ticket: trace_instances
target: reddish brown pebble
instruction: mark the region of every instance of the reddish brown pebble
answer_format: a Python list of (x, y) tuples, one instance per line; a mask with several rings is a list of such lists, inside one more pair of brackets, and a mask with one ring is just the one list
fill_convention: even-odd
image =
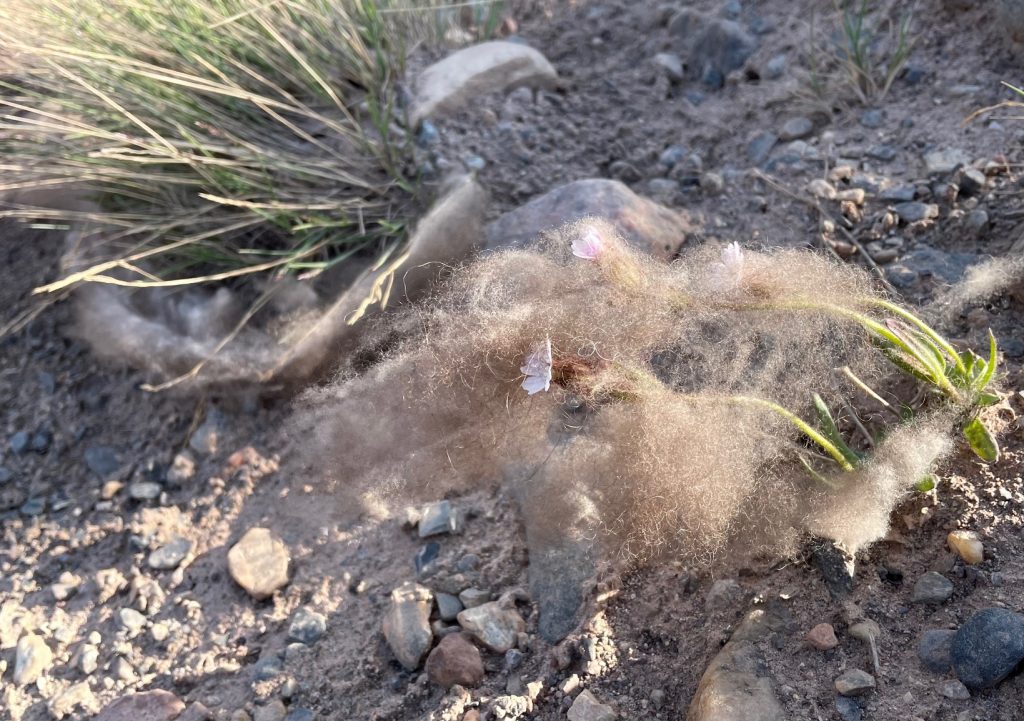
[(838, 641), (833, 626), (827, 623), (821, 623), (814, 627), (807, 633), (806, 638), (809, 644), (813, 647), (820, 650), (829, 650), (838, 646)]
[(484, 678), (484, 669), (479, 649), (459, 634), (452, 634), (444, 637), (428, 656), (425, 666), (426, 673), (432, 681), (446, 688), (456, 684), (466, 687), (476, 687)]

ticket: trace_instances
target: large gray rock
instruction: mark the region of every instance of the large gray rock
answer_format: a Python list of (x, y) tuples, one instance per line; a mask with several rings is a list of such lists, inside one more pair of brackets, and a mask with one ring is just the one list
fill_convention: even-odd
[(974, 689), (988, 688), (996, 685), (1014, 671), (1024, 660), (1024, 616), (1005, 609), (992, 607), (984, 609), (976, 613), (961, 626), (953, 640), (951, 655), (953, 669), (960, 680), (968, 687)]
[(621, 182), (608, 179), (586, 179), (575, 181), (554, 189), (503, 215), (486, 227), (487, 247), (491, 250), (526, 247), (545, 231), (555, 230), (571, 222), (589, 217), (607, 220), (633, 246), (664, 260), (670, 259), (687, 238), (697, 235), (696, 226), (684, 215), (636, 194)]
[(429, 621), (430, 612), (433, 604), (432, 592), (419, 584), (407, 583), (391, 592), (389, 608), (382, 622), (382, 628), (385, 638), (396, 657), (403, 667), (410, 671), (415, 670), (429, 649), (433, 639), (433, 634)]
[(545, 57), (535, 49), (519, 43), (492, 41), (461, 49), (425, 69), (417, 81), (415, 94), (410, 113), (410, 121), (414, 127), (423, 119), (443, 113), (456, 111), (464, 107), (475, 97), (488, 92), (507, 92), (519, 87), (554, 88), (558, 81), (557, 73)]
[(750, 640), (728, 642), (711, 662), (702, 677), (686, 717), (686, 721), (783, 721), (785, 717), (783, 710), (773, 690), (773, 681), (763, 654)]

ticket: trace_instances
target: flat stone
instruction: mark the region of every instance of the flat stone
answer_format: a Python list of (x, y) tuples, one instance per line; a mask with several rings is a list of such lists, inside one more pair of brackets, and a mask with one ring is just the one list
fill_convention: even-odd
[(929, 571), (921, 576), (915, 585), (910, 599), (912, 603), (943, 603), (952, 597), (954, 589), (953, 583), (937, 572)]
[(31, 632), (21, 637), (16, 646), (15, 663), (13, 678), (15, 685), (22, 686), (34, 683), (48, 671), (53, 661), (53, 653), (42, 637)]
[(617, 717), (615, 711), (608, 705), (600, 702), (589, 689), (585, 689), (577, 695), (567, 713), (568, 721), (614, 721)]
[(401, 665), (409, 671), (415, 670), (429, 649), (433, 639), (433, 634), (429, 621), (430, 612), (433, 600), (431, 590), (414, 583), (407, 583), (391, 592), (389, 605), (382, 622), (382, 629), (386, 640)]
[(118, 474), (122, 467), (121, 462), (116, 452), (112, 448), (104, 446), (92, 446), (86, 449), (84, 456), (87, 467), (94, 473), (102, 479), (106, 480)]
[(162, 690), (154, 690), (122, 697), (107, 705), (92, 721), (171, 721), (179, 716), (185, 709), (185, 704), (172, 693)]
[(525, 630), (525, 623), (515, 608), (506, 608), (498, 602), (489, 602), (477, 607), (466, 609), (458, 614), (457, 619), (462, 628), (491, 650), (502, 654), (516, 646), (519, 633)]
[(459, 531), (458, 515), (453, 505), (450, 501), (445, 500), (426, 506), (422, 511), (418, 527), (419, 538), (425, 538), (436, 535), (448, 533), (455, 533)]
[(454, 621), (458, 613), (464, 609), (463, 605), (457, 596), (446, 593), (438, 592), (433, 595), (438, 608), (439, 617), (444, 621)]
[(875, 689), (876, 683), (874, 677), (864, 671), (857, 669), (849, 669), (836, 678), (834, 684), (837, 692), (844, 696), (861, 696)]
[(836, 637), (834, 629), (832, 625), (827, 623), (822, 623), (817, 625), (808, 632), (806, 636), (807, 642), (813, 647), (819, 650), (830, 650), (838, 646), (839, 641)]
[(912, 202), (916, 195), (916, 188), (912, 185), (902, 185), (886, 188), (880, 191), (879, 196), (880, 199), (887, 202), (901, 203)]
[(751, 640), (728, 642), (709, 664), (701, 679), (686, 717), (686, 721), (784, 721), (786, 717), (781, 705), (773, 692), (773, 678), (762, 653)]
[(261, 706), (257, 706), (253, 715), (253, 721), (284, 721), (287, 714), (287, 709), (283, 702), (279, 699), (274, 699)]
[(971, 698), (971, 694), (965, 685), (959, 681), (954, 679), (941, 682), (938, 688), (940, 694), (947, 698), (955, 700), (967, 700)]
[(889, 266), (886, 270), (886, 277), (898, 288), (911, 288), (920, 278), (931, 278), (946, 283), (955, 283), (961, 279), (969, 267), (979, 261), (979, 257), (971, 253), (949, 253), (927, 246), (919, 245), (916, 249), (907, 254), (897, 263)]
[(583, 179), (560, 186), (501, 216), (486, 227), (487, 250), (500, 250), (526, 247), (547, 231), (556, 230), (572, 222), (590, 217), (605, 220), (631, 245), (660, 259), (670, 260), (686, 240), (698, 236), (698, 227), (686, 215), (639, 196), (619, 181), (606, 179)]
[(128, 489), (129, 495), (133, 500), (141, 501), (154, 500), (158, 498), (162, 492), (162, 486), (158, 483), (150, 481), (138, 481), (130, 484)]
[(768, 158), (772, 150), (779, 141), (779, 137), (775, 134), (769, 131), (765, 131), (758, 134), (749, 141), (746, 148), (747, 157), (751, 165), (756, 166), (761, 166)]
[(921, 663), (929, 670), (936, 673), (945, 673), (949, 671), (952, 665), (951, 654), (952, 645), (956, 632), (951, 630), (933, 629), (924, 632), (918, 642), (917, 651)]
[(289, 582), (290, 553), (284, 543), (267, 529), (256, 527), (247, 531), (228, 553), (228, 567), (232, 578), (256, 600), (261, 600), (269, 597)]
[(811, 135), (814, 129), (814, 124), (809, 118), (803, 117), (795, 117), (786, 121), (779, 132), (780, 139), (785, 142), (801, 139)]
[(485, 674), (483, 663), (479, 650), (460, 634), (452, 634), (444, 637), (430, 653), (425, 664), (425, 670), (430, 680), (447, 689), (456, 684), (466, 687), (475, 687), (481, 683)]
[(304, 607), (300, 607), (294, 614), (288, 631), (288, 639), (309, 645), (316, 643), (326, 633), (327, 623), (327, 616)]
[(957, 149), (945, 149), (932, 151), (924, 154), (923, 159), (926, 171), (929, 175), (946, 174), (953, 173), (960, 165), (968, 165), (970, 162), (970, 158), (964, 151)]
[(896, 204), (893, 209), (896, 214), (903, 223), (911, 223), (936, 219), (939, 215), (939, 209), (938, 205), (914, 201)]
[(153, 551), (150, 555), (147, 562), (150, 568), (157, 570), (171, 570), (177, 568), (193, 549), (193, 542), (180, 536), (175, 536), (168, 543)]
[(957, 631), (952, 644), (951, 654), (953, 669), (959, 679), (972, 690), (993, 687), (1012, 673), (1024, 660), (1024, 616), (1001, 608), (986, 608), (975, 613)]
[(536, 600), (539, 611), (538, 634), (550, 644), (558, 643), (576, 628), (582, 619), (586, 584), (596, 573), (596, 557), (591, 543), (582, 539), (565, 538), (553, 543), (549, 541), (538, 543), (528, 529), (527, 536), (529, 555), (528, 577), (531, 596)]
[(483, 605), (491, 600), (491, 592), (477, 588), (469, 588), (459, 593), (458, 598), (464, 608), (473, 608)]
[(951, 550), (955, 553), (968, 565), (975, 565), (981, 563), (984, 559), (984, 546), (978, 534), (972, 531), (962, 530), (955, 530), (947, 535), (947, 542)]
[(504, 93), (523, 86), (548, 89), (557, 87), (558, 77), (555, 70), (542, 53), (524, 44), (500, 41), (491, 41), (461, 49), (425, 69), (416, 82), (416, 90), (410, 113), (410, 121), (414, 127), (423, 119), (460, 110), (476, 97), (488, 93)]

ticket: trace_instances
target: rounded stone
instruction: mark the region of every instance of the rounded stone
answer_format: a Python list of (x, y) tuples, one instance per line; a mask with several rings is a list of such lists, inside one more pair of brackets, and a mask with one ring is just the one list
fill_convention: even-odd
[(829, 650), (835, 648), (839, 643), (832, 625), (827, 623), (820, 623), (813, 628), (806, 634), (806, 639), (811, 646), (820, 650)]
[(252, 528), (228, 551), (228, 567), (232, 578), (256, 600), (261, 600), (269, 597), (289, 582), (290, 553), (284, 543), (266, 528)]
[(834, 684), (838, 693), (844, 696), (860, 696), (874, 690), (876, 684), (873, 676), (859, 669), (849, 669), (836, 678)]
[(918, 643), (917, 649), (918, 657), (925, 668), (936, 673), (945, 673), (949, 671), (951, 666), (951, 648), (956, 632), (951, 630), (936, 629), (925, 631)]
[(915, 585), (911, 599), (911, 603), (943, 603), (951, 598), (954, 588), (952, 582), (938, 573), (931, 571), (922, 575)]
[(1011, 674), (1024, 659), (1024, 616), (1001, 608), (987, 608), (977, 612), (961, 626), (954, 637), (951, 652), (952, 665), (957, 677), (969, 688), (980, 689), (994, 686)]
[(484, 669), (480, 651), (460, 634), (452, 634), (444, 637), (430, 653), (425, 664), (425, 670), (431, 680), (447, 689), (456, 684), (466, 687), (474, 687), (480, 684), (484, 677)]

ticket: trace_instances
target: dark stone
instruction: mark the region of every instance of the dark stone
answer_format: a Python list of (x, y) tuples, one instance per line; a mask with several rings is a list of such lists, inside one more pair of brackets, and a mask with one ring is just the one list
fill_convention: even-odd
[(889, 266), (886, 270), (887, 277), (892, 284), (899, 288), (910, 288), (919, 277), (932, 278), (952, 284), (960, 280), (967, 268), (978, 261), (977, 255), (967, 253), (949, 253), (927, 246), (920, 246), (902, 258), (900, 262)]
[(972, 689), (988, 688), (994, 686), (1011, 674), (1024, 660), (1024, 616), (1001, 608), (987, 608), (977, 612), (957, 631), (953, 641), (951, 653), (953, 669), (960, 681)]
[(327, 626), (326, 617), (322, 614), (315, 612), (303, 607), (298, 609), (295, 613), (290, 624), (288, 634), (289, 639), (308, 645), (314, 644), (325, 634)]
[(12, 453), (19, 455), (26, 453), (28, 451), (30, 443), (30, 434), (26, 431), (18, 431), (11, 436), (9, 440), (9, 447)]
[(903, 185), (887, 188), (881, 191), (879, 198), (884, 201), (897, 203), (912, 202), (916, 195), (916, 188), (912, 185)]
[(901, 221), (905, 223), (911, 223), (926, 220), (931, 220), (937, 218), (939, 214), (939, 207), (934, 204), (912, 201), (897, 204), (893, 209)]
[(292, 708), (283, 721), (314, 721), (314, 714), (312, 710), (305, 708)]
[(116, 474), (121, 468), (121, 463), (116, 453), (112, 448), (104, 446), (91, 446), (85, 452), (84, 456), (87, 467), (98, 476), (104, 479), (107, 479)]
[[(757, 40), (733, 20), (714, 17), (686, 7), (672, 18), (668, 26), (669, 33), (677, 39), (680, 53), (686, 61), (687, 67), (695, 69), (705, 83), (715, 87), (724, 86), (724, 79), (730, 72), (740, 69), (757, 48)], [(721, 78), (721, 84), (710, 84), (708, 80)]]
[(952, 597), (954, 589), (953, 582), (936, 572), (929, 571), (919, 578), (914, 587), (911, 599), (911, 603), (943, 603)]
[(746, 151), (749, 162), (755, 166), (760, 166), (765, 162), (778, 141), (778, 136), (770, 131), (766, 131), (757, 135), (748, 143)]
[(46, 429), (40, 429), (33, 434), (30, 445), (32, 451), (40, 454), (44, 454), (49, 450), (53, 437), (51, 432)]
[(854, 589), (854, 560), (841, 550), (837, 548), (833, 542), (826, 539), (813, 539), (811, 543), (812, 560), (821, 574), (832, 597), (837, 599), (845, 597)]
[(835, 703), (837, 712), (844, 721), (861, 721), (863, 717), (863, 711), (856, 699), (847, 696), (837, 695)]
[(417, 553), (414, 560), (416, 571), (418, 575), (422, 575), (431, 570), (440, 553), (441, 544), (432, 541), (422, 546)]
[(531, 596), (537, 601), (540, 613), (538, 632), (545, 641), (554, 645), (575, 629), (581, 620), (584, 598), (584, 585), (596, 572), (596, 563), (592, 546), (587, 541), (566, 539), (557, 545), (547, 545), (538, 548), (528, 542), (529, 556), (529, 566), (528, 571)]
[(897, 151), (894, 147), (887, 145), (871, 147), (866, 153), (870, 158), (884, 162), (888, 162), (894, 160), (897, 155)]
[(270, 656), (261, 659), (254, 664), (253, 670), (254, 678), (258, 681), (264, 681), (272, 679), (278, 676), (284, 672), (284, 666), (282, 661), (276, 656)]
[(884, 121), (884, 117), (882, 111), (878, 109), (869, 109), (862, 113), (860, 117), (860, 123), (865, 127), (874, 129), (881, 127)]
[(679, 145), (671, 145), (662, 152), (659, 157), (659, 163), (669, 168), (673, 167), (682, 161), (687, 156), (687, 149)]
[(985, 190), (987, 181), (983, 172), (974, 168), (966, 168), (959, 177), (958, 184), (960, 189), (960, 193), (966, 197), (979, 195)]
[(420, 125), (417, 133), (416, 140), (417, 144), (422, 147), (429, 147), (437, 144), (440, 140), (440, 133), (435, 125), (428, 120), (424, 120)]
[(23, 503), (19, 509), (22, 514), (28, 516), (36, 516), (40, 515), (45, 511), (46, 503), (45, 499), (36, 497), (38, 498), (32, 498)]
[(927, 71), (922, 68), (910, 65), (906, 66), (902, 75), (903, 81), (912, 86), (920, 83), (927, 76)]
[(8, 469), (4, 467), (0, 466), (0, 484), (5, 484), (9, 482), (13, 477), (13, 473)]
[(924, 632), (919, 641), (917, 648), (918, 657), (925, 668), (936, 673), (947, 673), (951, 667), (951, 648), (956, 632), (951, 630), (933, 629)]

